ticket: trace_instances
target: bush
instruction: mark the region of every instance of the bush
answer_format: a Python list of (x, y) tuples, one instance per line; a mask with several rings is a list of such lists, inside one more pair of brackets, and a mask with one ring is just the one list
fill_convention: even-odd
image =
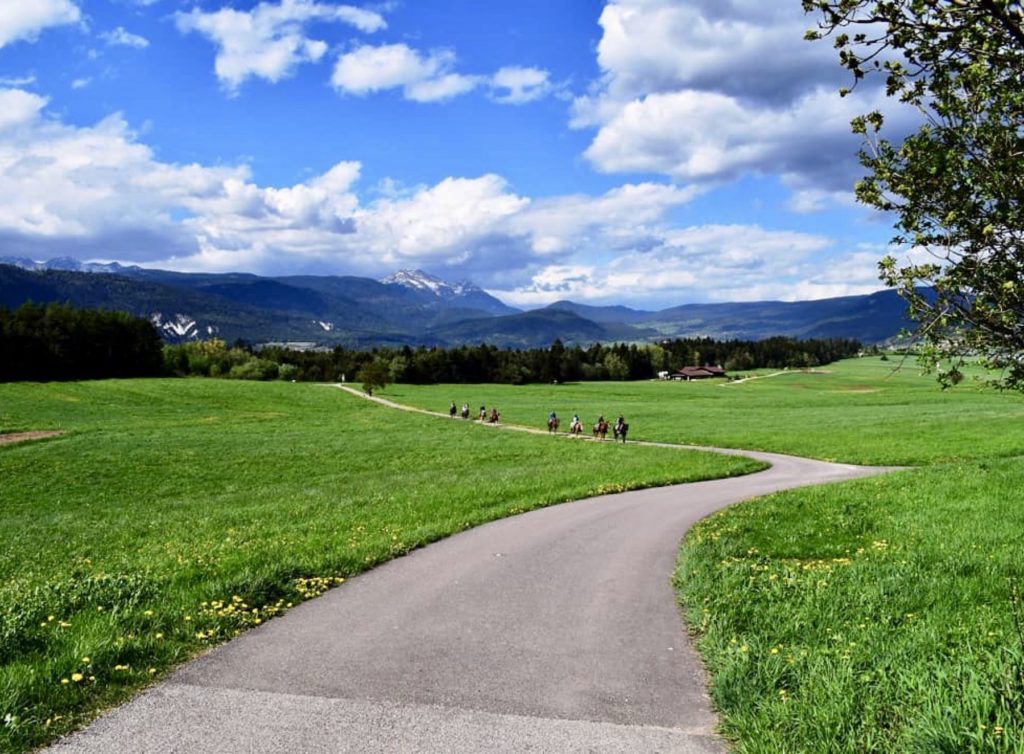
[(232, 366), (227, 376), (232, 379), (259, 380), (270, 380), (277, 379), (279, 375), (279, 368), (277, 363), (255, 357), (244, 363)]

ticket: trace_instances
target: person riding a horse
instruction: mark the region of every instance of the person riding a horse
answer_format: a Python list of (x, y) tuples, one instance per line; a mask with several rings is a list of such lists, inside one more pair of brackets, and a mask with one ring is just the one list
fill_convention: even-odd
[(615, 439), (621, 439), (624, 444), (626, 441), (626, 437), (629, 427), (628, 423), (625, 422), (624, 417), (620, 414), (613, 429)]
[(602, 415), (598, 419), (593, 428), (593, 436), (602, 439), (606, 439), (606, 437), (609, 427), (608, 423)]
[(492, 424), (498, 424), (500, 417), (498, 410), (496, 408), (492, 408), (492, 409), (489, 421)]
[(549, 413), (547, 425), (550, 432), (554, 432), (558, 429), (560, 422), (555, 411), (553, 410)]
[(578, 415), (574, 414), (570, 426), (570, 433), (573, 435), (579, 435), (582, 431), (582, 423), (579, 418)]

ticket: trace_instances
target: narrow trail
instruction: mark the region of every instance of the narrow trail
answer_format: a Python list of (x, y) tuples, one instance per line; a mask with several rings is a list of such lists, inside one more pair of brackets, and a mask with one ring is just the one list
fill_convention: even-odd
[(789, 370), (779, 371), (767, 374), (751, 376), (735, 380), (731, 380), (720, 384), (719, 387), (726, 387), (743, 384), (749, 382), (783, 376), (800, 375), (824, 375), (833, 373), (829, 370), (811, 369), (801, 369), (797, 370)]
[[(770, 469), (747, 476), (637, 491), (552, 506), (468, 530), (376, 568), (183, 666), (165, 681), (52, 748), (65, 754), (312, 752), (503, 752), (564, 753), (568, 752), (722, 754), (728, 747), (714, 732), (717, 723), (707, 697), (702, 666), (688, 639), (669, 580), (682, 536), (693, 523), (730, 504), (775, 491), (878, 474), (890, 469), (835, 464), (778, 454), (727, 450), (771, 463)], [(445, 415), (377, 399), (378, 404), (449, 418)], [(498, 428), (546, 434), (544, 430), (508, 426)]]

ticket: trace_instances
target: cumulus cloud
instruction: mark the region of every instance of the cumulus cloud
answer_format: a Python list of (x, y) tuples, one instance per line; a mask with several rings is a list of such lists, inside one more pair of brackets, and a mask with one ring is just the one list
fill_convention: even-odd
[[(854, 97), (840, 98), (836, 92), (846, 79), (829, 44), (809, 44), (801, 38), (814, 19), (803, 14), (798, 3), (767, 3), (757, 0), (609, 0), (599, 19), (604, 32), (597, 51), (603, 75), (588, 94), (573, 101), (571, 125), (598, 130), (585, 155), (596, 169), (605, 173), (642, 172), (666, 175), (678, 180), (715, 184), (749, 174), (777, 175), (795, 192), (790, 207), (798, 211), (816, 211), (837, 200), (849, 202), (853, 181), (862, 173), (855, 156), (861, 141), (850, 132), (849, 122), (856, 114), (874, 109), (892, 109), (875, 82), (868, 82)], [(907, 112), (894, 111), (896, 129), (908, 127)]]
[[(797, 232), (768, 230), (752, 225), (713, 225), (676, 228), (660, 224), (647, 230), (647, 244), (632, 247), (602, 265), (580, 261), (573, 264), (550, 264), (536, 271), (529, 282), (499, 293), (506, 300), (522, 305), (540, 305), (562, 298), (598, 303), (619, 303), (625, 301), (661, 307), (673, 302), (720, 300), (729, 301), (787, 297), (801, 282), (821, 268), (819, 256), (831, 247), (831, 240), (822, 236)], [(778, 281), (768, 286), (766, 280)]]
[(361, 46), (339, 57), (331, 79), (332, 85), (340, 92), (362, 95), (400, 87), (407, 99), (422, 102), (440, 101), (449, 99), (472, 90), (481, 83), (481, 78), (454, 73), (455, 55), (449, 50), (439, 50), (424, 54), (403, 43), (377, 46)]
[(71, 0), (31, 0), (31, 2), (8, 2), (0, 4), (0, 48), (19, 40), (33, 41), (44, 28), (75, 23), (81, 21), (81, 11)]
[(179, 31), (200, 33), (216, 44), (215, 72), (220, 81), (231, 91), (236, 91), (245, 80), (253, 76), (276, 82), (293, 74), (296, 67), (303, 63), (319, 61), (328, 49), (328, 43), (306, 36), (306, 27), (313, 23), (344, 23), (368, 34), (387, 27), (381, 14), (352, 6), (317, 2), (313, 0), (282, 0), (278, 4), (263, 2), (249, 12), (226, 8), (207, 13), (196, 7), (188, 13), (179, 12), (175, 17)]
[(549, 79), (549, 71), (530, 67), (506, 66), (490, 76), (462, 74), (455, 71), (456, 55), (450, 50), (419, 51), (401, 43), (376, 46), (363, 45), (338, 57), (332, 77), (332, 84), (339, 92), (360, 96), (392, 89), (401, 89), (405, 98), (416, 102), (431, 102), (446, 101), (484, 86), (489, 89), (491, 99), (499, 104), (520, 105), (543, 98), (555, 90)]
[(879, 250), (861, 249), (830, 264), (832, 240), (819, 235), (763, 229), (755, 225), (678, 226), (672, 219), (674, 211), (693, 200), (700, 189), (657, 182), (628, 183), (598, 195), (580, 194), (534, 198), (515, 191), (501, 176), (448, 177), (432, 185), (404, 187), (392, 182), (368, 196), (359, 192), (360, 163), (340, 160), (323, 173), (289, 186), (263, 186), (255, 182), (248, 167), (162, 162), (117, 113), (91, 126), (71, 126), (46, 112), (47, 99), (19, 89), (0, 89), (0, 184), (7, 199), (0, 207), (0, 243), (9, 253), (38, 258), (66, 256), (145, 264), (180, 270), (337, 273), (380, 275), (401, 267), (419, 266), (472, 278), (511, 303), (539, 306), (564, 297), (593, 302), (668, 304), (694, 300), (809, 296), (877, 289), (872, 273)]
[(110, 46), (125, 46), (140, 49), (147, 48), (150, 44), (148, 40), (140, 35), (134, 34), (119, 26), (112, 31), (101, 34), (101, 38)]

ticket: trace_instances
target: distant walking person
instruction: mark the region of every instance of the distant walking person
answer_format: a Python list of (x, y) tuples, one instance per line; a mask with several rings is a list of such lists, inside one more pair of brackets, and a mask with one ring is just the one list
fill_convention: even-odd
[(449, 412), (450, 418), (455, 419), (457, 412), (457, 408), (456, 404), (453, 400), (450, 405)]
[(481, 405), (478, 417), (480, 421), (486, 421), (487, 415), (486, 409), (485, 405)]
[(499, 422), (500, 418), (499, 412), (496, 408), (492, 408), (491, 415), (489, 420), (491, 424), (496, 424)]
[(470, 410), (468, 404), (464, 403), (461, 410), (461, 419), (467, 420), (470, 414)]
[(629, 427), (628, 423), (625, 422), (624, 417), (620, 414), (613, 429), (615, 440), (621, 439), (622, 442), (625, 443)]

